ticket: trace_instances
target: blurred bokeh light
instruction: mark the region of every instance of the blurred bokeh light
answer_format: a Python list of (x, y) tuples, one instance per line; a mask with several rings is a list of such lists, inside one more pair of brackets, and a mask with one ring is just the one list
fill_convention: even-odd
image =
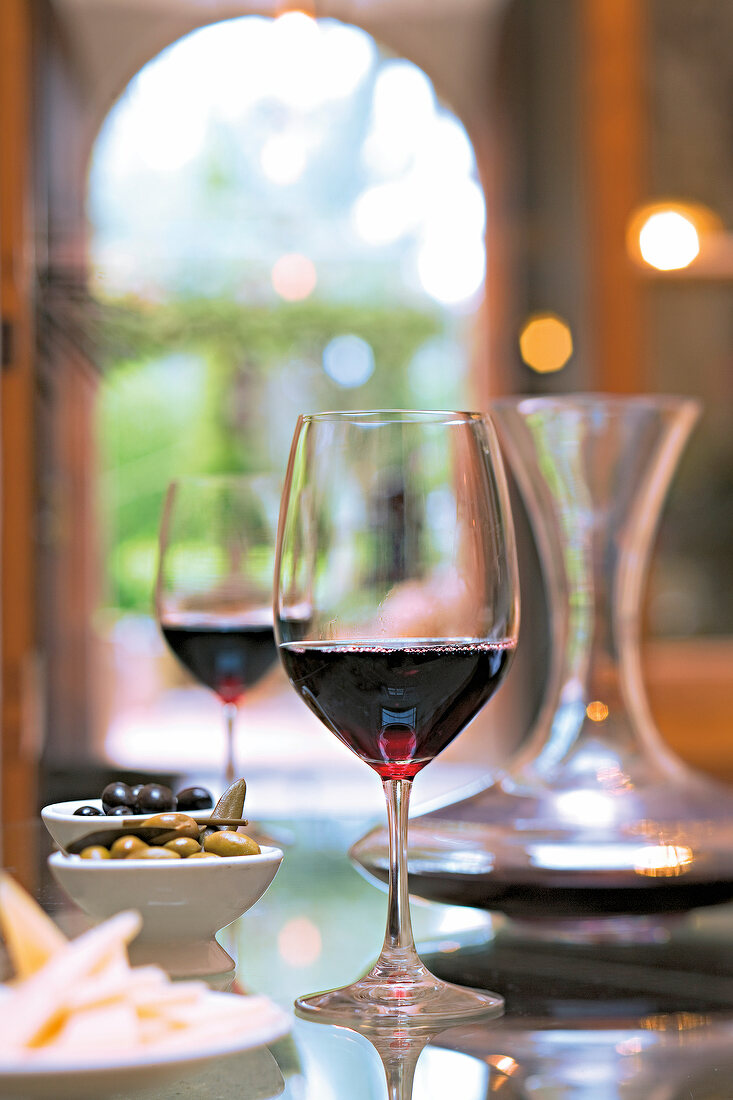
[[(462, 123), (440, 104), (430, 78), (413, 62), (384, 55), (365, 30), (330, 19), (316, 20), (302, 12), (289, 11), (275, 19), (248, 15), (198, 29), (163, 51), (134, 77), (105, 120), (94, 149), (89, 188), (93, 262), (107, 293), (146, 295), (151, 268), (161, 293), (242, 291), (241, 271), (246, 266), (252, 295), (264, 293), (279, 252), (304, 253), (319, 271), (319, 292), (358, 299), (379, 289), (384, 300), (429, 300), (462, 313), (476, 305), (484, 282), (486, 210), (473, 149)], [(273, 213), (290, 245), (275, 252), (274, 229), (265, 212)], [(146, 265), (124, 263), (131, 250), (145, 249)], [(351, 258), (348, 265), (332, 262), (340, 249)]]
[(525, 364), (538, 373), (550, 373), (562, 369), (571, 357), (573, 350), (572, 334), (568, 323), (555, 314), (547, 312), (533, 314), (526, 320), (521, 329), (519, 339), (520, 354)]
[(367, 341), (355, 335), (344, 335), (336, 337), (327, 344), (323, 353), (323, 367), (328, 376), (343, 388), (361, 387), (371, 376), (375, 367), (373, 350)]
[(649, 265), (661, 270), (671, 270), (687, 267), (700, 252), (700, 242), (696, 227), (689, 218), (678, 212), (670, 210), (651, 214), (644, 224), (639, 234), (639, 246), (642, 257)]
[(714, 211), (700, 203), (682, 199), (665, 199), (645, 204), (634, 212), (628, 223), (626, 238), (628, 252), (634, 261), (661, 271), (683, 270), (704, 253), (706, 246), (722, 229), (721, 219)]
[(310, 296), (315, 288), (317, 281), (317, 274), (313, 262), (306, 256), (296, 253), (290, 253), (282, 256), (274, 263), (272, 270), (272, 284), (278, 295), (287, 301), (300, 301)]

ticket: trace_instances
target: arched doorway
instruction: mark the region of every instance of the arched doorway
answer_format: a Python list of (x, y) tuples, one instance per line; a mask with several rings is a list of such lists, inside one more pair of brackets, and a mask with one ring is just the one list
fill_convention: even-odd
[[(182, 473), (283, 469), (297, 412), (340, 407), (462, 407), (475, 404), (469, 381), (471, 334), (483, 291), (485, 206), (472, 147), (463, 124), (438, 100), (431, 79), (415, 64), (387, 53), (363, 29), (289, 12), (275, 19), (251, 15), (195, 30), (141, 69), (106, 118), (92, 152), (88, 191), (91, 270), (107, 350), (97, 401), (102, 595), (95, 616), (99, 668), (94, 750), (123, 766), (202, 773), (220, 757), (201, 725), (219, 730), (216, 702), (180, 676), (150, 617), (158, 519), (166, 482)], [(243, 721), (241, 758), (255, 759), (264, 771), (285, 757), (298, 769), (298, 742), (292, 731), (308, 722), (278, 677), (257, 693)], [(315, 723), (311, 734), (326, 762), (343, 757)]]

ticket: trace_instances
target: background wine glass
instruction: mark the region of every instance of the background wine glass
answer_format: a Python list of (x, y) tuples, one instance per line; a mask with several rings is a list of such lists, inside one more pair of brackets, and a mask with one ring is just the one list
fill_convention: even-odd
[(189, 673), (217, 694), (223, 704), (226, 738), (225, 781), (230, 784), (237, 775), (234, 738), (237, 709), (245, 693), (263, 678), (276, 661), (272, 609), (272, 578), (279, 493), (277, 482), (267, 477), (213, 476), (182, 478), (170, 484), (165, 500), (159, 536), (159, 562), (156, 589), (156, 615), (167, 644)]
[(293, 687), (324, 724), (382, 778), (387, 802), (390, 843), (390, 878), (387, 927), (383, 949), (372, 971), (350, 986), (296, 1001), (299, 1013), (332, 1020), (366, 1017), (427, 1022), (501, 1012), (502, 998), (446, 985), (428, 972), (416, 954), (410, 924), (405, 855), (409, 796), (412, 778), (459, 733), (490, 697), (504, 675), (516, 642), (518, 619), (516, 552), (503, 469), (493, 428), (487, 419), (472, 413), (377, 411), (307, 415), (298, 420), (283, 494), (275, 571), (275, 624), (280, 655)]

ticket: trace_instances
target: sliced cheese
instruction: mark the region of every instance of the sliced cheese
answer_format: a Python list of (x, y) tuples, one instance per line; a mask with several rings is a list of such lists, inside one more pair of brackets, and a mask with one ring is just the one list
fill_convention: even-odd
[(90, 1060), (106, 1057), (121, 1050), (134, 1050), (140, 1042), (137, 1016), (133, 1007), (123, 999), (68, 1014), (62, 1025), (45, 1046), (45, 1050), (50, 1054), (76, 1054)]
[(52, 956), (67, 944), (67, 939), (60, 930), (23, 888), (16, 883), (8, 874), (0, 871), (0, 927), (16, 978), (22, 980), (32, 975), (47, 963)]
[(32, 975), (15, 990), (13, 1011), (3, 1028), (5, 1042), (11, 1047), (33, 1046), (43, 1042), (45, 1037), (62, 1023), (74, 989), (105, 966), (138, 932), (142, 924), (140, 914), (134, 910), (120, 913), (68, 943), (65, 949), (56, 953), (43, 967)]

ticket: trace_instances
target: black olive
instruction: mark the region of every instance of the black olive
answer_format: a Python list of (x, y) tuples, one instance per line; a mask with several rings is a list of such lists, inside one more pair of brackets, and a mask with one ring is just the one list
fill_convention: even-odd
[(107, 785), (102, 792), (101, 797), (103, 808), (107, 815), (116, 807), (121, 806), (132, 808), (134, 804), (134, 799), (132, 798), (131, 789), (127, 784), (120, 781), (116, 781)]
[(184, 789), (177, 794), (178, 810), (185, 811), (206, 809), (212, 807), (214, 803), (212, 794), (207, 789), (197, 786)]
[(125, 816), (132, 815), (136, 812), (133, 807), (122, 805), (117, 805), (107, 812), (107, 816)]
[(131, 786), (131, 793), (134, 800), (136, 800), (138, 796), (144, 785), (145, 784), (139, 783)]
[(76, 809), (73, 814), (75, 816), (81, 816), (85, 817), (92, 816), (104, 816), (102, 810), (99, 809), (90, 805), (84, 805)]
[(177, 809), (177, 799), (169, 787), (155, 783), (143, 785), (135, 801), (135, 812), (140, 813), (154, 813), (166, 811), (173, 811)]

